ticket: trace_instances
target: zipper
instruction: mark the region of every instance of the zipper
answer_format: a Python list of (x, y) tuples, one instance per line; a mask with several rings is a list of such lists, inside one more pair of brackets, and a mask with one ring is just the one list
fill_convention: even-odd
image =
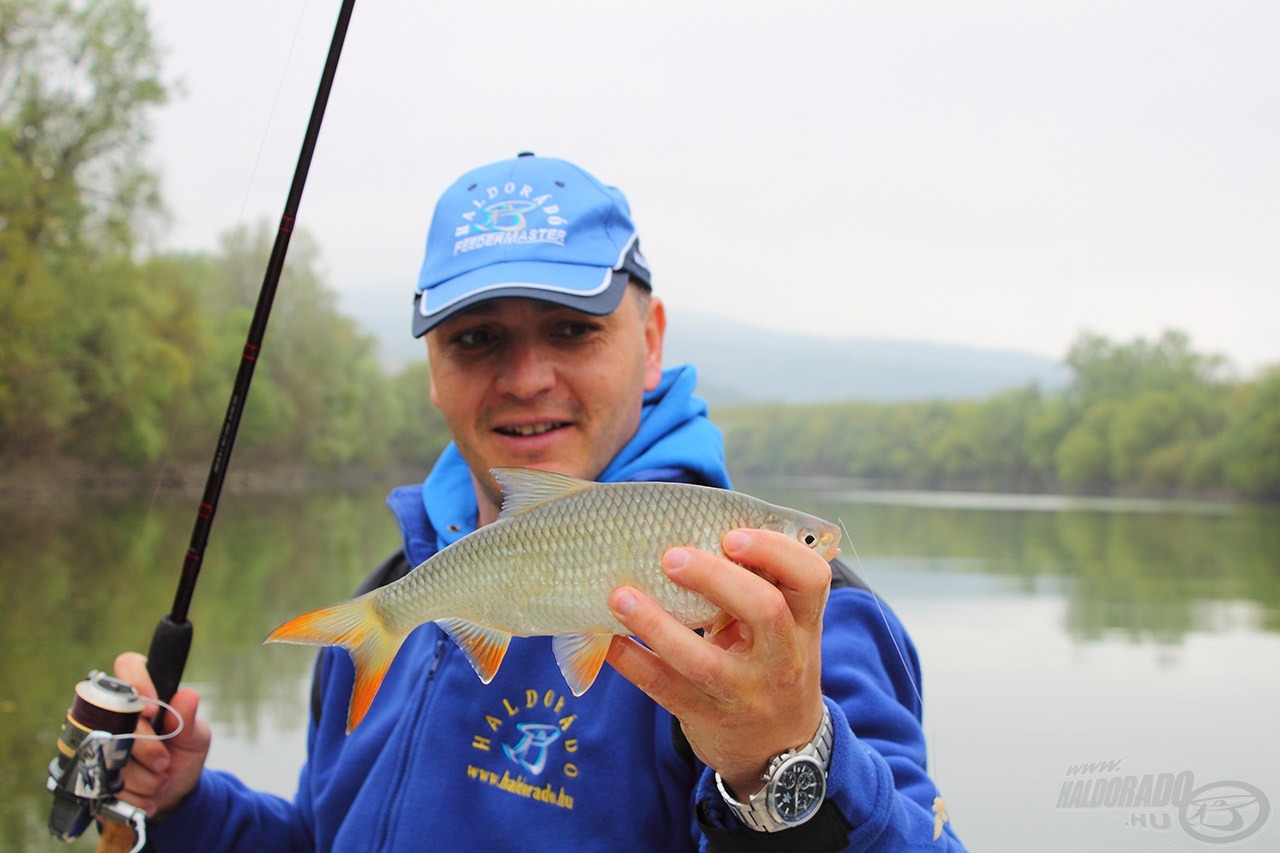
[(402, 791), (406, 790), (405, 779), (416, 753), (423, 730), (421, 722), (433, 697), (434, 678), (446, 654), (448, 645), (446, 636), (442, 630), (433, 624), (433, 628), (437, 633), (436, 649), (424, 683), (422, 699), (418, 704), (413, 716), (404, 754), (400, 756), (402, 760), (378, 836), (378, 843), (371, 849), (389, 849), (387, 842), (393, 823), (393, 816), (398, 813)]

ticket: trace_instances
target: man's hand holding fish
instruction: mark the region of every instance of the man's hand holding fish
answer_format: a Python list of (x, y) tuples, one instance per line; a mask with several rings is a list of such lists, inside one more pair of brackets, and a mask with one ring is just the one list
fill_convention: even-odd
[[(759, 791), (770, 758), (812, 739), (822, 720), (821, 661), (822, 619), (831, 579), (829, 563), (797, 541), (770, 530), (732, 530), (722, 538), (725, 557), (694, 549), (672, 548), (663, 556), (663, 569), (674, 582), (703, 595), (737, 620), (713, 636), (704, 638), (688, 630), (655, 602), (634, 588), (624, 587), (613, 593), (609, 605), (620, 621), (649, 647), (624, 639), (616, 640), (608, 661), (678, 719), (697, 757), (719, 772), (728, 787), (742, 799)], [(744, 564), (761, 574), (741, 570)]]

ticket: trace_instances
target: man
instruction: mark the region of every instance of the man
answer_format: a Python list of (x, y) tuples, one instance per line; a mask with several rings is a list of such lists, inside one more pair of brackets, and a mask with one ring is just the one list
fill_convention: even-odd
[[(680, 547), (666, 551), (662, 567), (675, 582), (705, 595), (739, 620), (710, 639), (684, 628), (638, 590), (623, 586), (608, 599), (615, 617), (644, 643), (617, 637), (595, 685), (579, 698), (567, 691), (546, 637), (513, 640), (493, 683), (482, 685), (456, 645), (434, 623), (417, 629), (404, 643), (360, 727), (344, 733), (354, 671), (346, 652), (327, 648), (318, 661), (308, 759), (294, 803), (251, 791), (229, 774), (202, 768), (210, 737), (190, 689), (173, 697), (190, 728), (169, 743), (139, 742), (126, 772), (127, 798), (157, 814), (153, 834), (160, 849), (557, 849), (612, 850), (744, 849), (851, 850), (963, 849), (933, 807), (937, 792), (926, 774), (916, 656), (903, 627), (854, 579), (796, 541), (766, 530), (737, 530), (722, 539), (728, 558)], [(498, 515), (502, 496), (488, 469), (519, 464), (602, 481), (665, 480), (729, 487), (720, 435), (693, 394), (693, 369), (661, 370), (665, 319), (623, 195), (566, 161), (524, 155), (468, 172), (446, 191), (435, 208), (415, 304), (413, 334), (427, 337), (432, 395), (454, 438), (422, 485), (394, 490), (388, 501), (404, 533), (405, 549), (371, 577), (369, 587), (388, 582)], [(116, 673), (150, 692), (142, 657), (123, 655)]]

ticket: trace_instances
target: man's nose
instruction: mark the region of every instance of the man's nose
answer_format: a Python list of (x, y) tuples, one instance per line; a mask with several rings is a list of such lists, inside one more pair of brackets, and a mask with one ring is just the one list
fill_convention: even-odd
[(496, 389), (501, 393), (521, 399), (528, 399), (548, 390), (555, 385), (556, 377), (554, 363), (544, 349), (536, 344), (521, 343), (512, 347), (509, 353), (509, 358), (497, 378)]

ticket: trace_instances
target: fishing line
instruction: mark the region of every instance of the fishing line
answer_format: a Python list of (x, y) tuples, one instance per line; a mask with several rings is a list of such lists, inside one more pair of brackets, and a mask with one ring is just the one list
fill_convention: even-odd
[(303, 0), (291, 41), (279, 79), (275, 93), (251, 171), (233, 233), (239, 234), (243, 229), (245, 212), (268, 136), (276, 115), (280, 97), (285, 82), (309, 3), (309, 0)]
[(162, 700), (139, 694), (138, 698), (145, 703), (151, 703), (159, 706), (164, 711), (176, 718), (177, 722), (175, 729), (164, 734), (141, 735), (133, 734), (116, 736), (119, 737), (130, 737), (136, 740), (144, 740), (163, 741), (175, 737), (185, 729), (185, 719), (173, 706)]
[[(278, 106), (309, 4), (309, 0), (303, 0), (273, 98), (250, 172), (237, 217), (231, 232), (237, 240), (245, 231), (245, 212), (256, 181), (256, 176), (275, 117), (278, 111)], [(173, 440), (184, 413), (190, 394), (181, 394), (178, 402), (177, 411), (172, 419), (161, 464), (156, 479), (155, 486), (147, 512), (147, 518), (151, 515), (167, 473)]]
[[(866, 572), (848, 529), (842, 519), (837, 520), (843, 532), (844, 538), (855, 558), (861, 577), (872, 595), (912, 689), (923, 710), (924, 702), (922, 694), (890, 625), (880, 596), (868, 581)], [(937, 764), (936, 755), (936, 737), (930, 724), (930, 738), (935, 740), (934, 748), (935, 758), (935, 769)]]
[(86, 737), (86, 744), (90, 739), (101, 740), (164, 741), (175, 737), (182, 732), (185, 727), (185, 721), (183, 717), (172, 705), (157, 698), (153, 698), (139, 694), (136, 698), (140, 701), (160, 706), (165, 711), (176, 718), (177, 724), (173, 730), (163, 734), (139, 734), (131, 732), (123, 733), (113, 733), (100, 730), (96, 730)]
[[(855, 559), (861, 578), (871, 593), (891, 641), (914, 693), (920, 705), (923, 726), (924, 700), (920, 689), (890, 624), (881, 597), (869, 582), (865, 569), (849, 531), (842, 518), (837, 520), (843, 533), (843, 541), (847, 543)], [(936, 733), (931, 722), (927, 726), (927, 735), (933, 755), (933, 772), (927, 777), (935, 790), (933, 809), (935, 816), (934, 841), (940, 836), (942, 827), (949, 819), (939, 786), (935, 780), (939, 775), (939, 760), (936, 742)]]

